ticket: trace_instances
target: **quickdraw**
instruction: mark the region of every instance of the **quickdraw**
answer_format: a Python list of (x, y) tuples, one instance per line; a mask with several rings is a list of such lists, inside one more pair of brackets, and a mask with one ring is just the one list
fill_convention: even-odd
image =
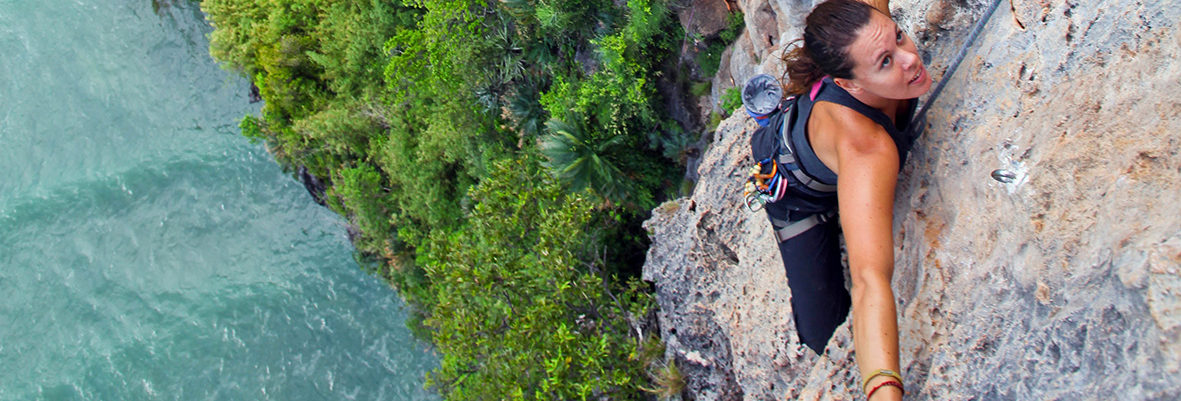
[[(744, 192), (745, 204), (748, 210), (754, 212), (762, 209), (766, 203), (774, 202), (777, 197), (773, 192), (782, 178), (778, 173), (778, 165), (770, 157), (759, 162), (751, 168), (748, 179), (744, 186)], [(764, 166), (769, 164), (772, 167), (770, 173), (762, 173)]]

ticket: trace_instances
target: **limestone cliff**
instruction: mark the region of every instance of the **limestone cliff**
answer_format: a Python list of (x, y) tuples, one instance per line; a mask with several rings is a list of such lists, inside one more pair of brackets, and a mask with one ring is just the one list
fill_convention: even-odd
[[(1014, 0), (1004, 1), (930, 113), (928, 127), (899, 176), (895, 210), (896, 266), (894, 288), (899, 306), (903, 371), (911, 400), (1181, 400), (1181, 217), (1181, 157), (1181, 64), (1178, 3), (1118, 0), (1098, 2)], [(661, 329), (668, 351), (686, 377), (685, 398), (704, 400), (861, 400), (848, 324), (839, 328), (822, 358), (797, 344), (782, 264), (765, 217), (741, 207), (741, 186), (749, 160), (748, 139), (756, 124), (740, 112), (720, 123), (699, 167), (700, 180), (691, 196), (663, 204), (646, 224), (653, 238), (643, 276), (656, 285)], [(797, 25), (813, 3), (806, 0), (738, 1), (747, 19), (747, 31), (723, 58), (724, 68), (714, 80), (714, 94), (759, 72), (781, 73), (778, 57), (785, 45), (800, 34)], [(937, 81), (988, 3), (981, 0), (894, 0), (894, 18), (917, 40)], [(990, 171), (1003, 168), (1017, 173), (1011, 184), (990, 179)]]

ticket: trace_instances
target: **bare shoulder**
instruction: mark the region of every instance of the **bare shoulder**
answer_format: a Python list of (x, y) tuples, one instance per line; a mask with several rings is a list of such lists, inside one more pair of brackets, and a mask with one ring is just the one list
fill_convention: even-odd
[(846, 154), (861, 155), (878, 154), (897, 157), (897, 151), (892, 139), (884, 128), (868, 117), (848, 107), (835, 103), (820, 101), (815, 104), (809, 122), (809, 138), (819, 158), (836, 173), (838, 169), (841, 156)]

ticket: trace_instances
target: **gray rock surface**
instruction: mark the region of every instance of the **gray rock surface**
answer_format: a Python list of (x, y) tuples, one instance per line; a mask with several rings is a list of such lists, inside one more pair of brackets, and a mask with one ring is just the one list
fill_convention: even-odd
[[(899, 305), (903, 372), (911, 400), (1181, 400), (1181, 248), (1181, 99), (1181, 39), (1178, 4), (1125, 0), (1098, 2), (1013, 0), (1014, 13), (1003, 3), (929, 115), (929, 126), (900, 174), (895, 207), (895, 291)], [(653, 239), (643, 277), (656, 284), (661, 329), (668, 351), (688, 380), (684, 398), (704, 400), (750, 399), (861, 400), (848, 324), (838, 329), (824, 356), (817, 356), (797, 343), (782, 263), (764, 214), (747, 212), (741, 205), (741, 185), (750, 162), (748, 141), (756, 125), (742, 113), (736, 113), (719, 126), (698, 170), (701, 179), (691, 196), (660, 205), (646, 225)], [(895, 18), (920, 44), (936, 81), (986, 6), (983, 0), (894, 0)], [(812, 2), (775, 0), (768, 2), (740, 1), (743, 10), (770, 8), (779, 33), (769, 47), (749, 38), (765, 37), (766, 27), (748, 20), (768, 17), (747, 11), (750, 58), (730, 57), (730, 74), (778, 73), (776, 52), (798, 34), (797, 21)], [(1015, 172), (1013, 183), (999, 183), (989, 176), (997, 168)], [(746, 76), (715, 77), (715, 89), (720, 82), (741, 84)]]

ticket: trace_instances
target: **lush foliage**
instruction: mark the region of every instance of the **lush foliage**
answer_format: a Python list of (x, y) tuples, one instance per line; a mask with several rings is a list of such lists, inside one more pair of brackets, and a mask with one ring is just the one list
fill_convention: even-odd
[(720, 99), (720, 108), (728, 115), (743, 106), (741, 96), (741, 90), (737, 87), (731, 87), (724, 91)]
[(204, 0), (201, 5), (215, 29), (211, 35), (211, 55), (252, 80), (265, 102), (261, 115), (242, 119), (242, 134), (265, 143), (289, 172), (303, 168), (326, 183), (327, 206), (347, 217), (355, 228), (358, 253), (392, 283), (417, 311), (414, 326), (437, 345), (444, 359), (430, 382), (450, 399), (561, 398), (632, 398), (651, 386), (643, 354), (654, 349), (641, 323), (651, 307), (645, 286), (635, 277), (648, 243), (640, 224), (656, 202), (679, 190), (683, 147), (691, 140), (663, 114), (655, 84), (683, 35), (669, 9), (670, 0), (628, 0), (624, 9), (611, 0)]
[(436, 292), (427, 325), (436, 330), (435, 342), (443, 356), (442, 365), (430, 379), (450, 399), (538, 398), (543, 399), (632, 398), (642, 381), (642, 367), (637, 361), (640, 352), (639, 321), (649, 306), (648, 296), (636, 288), (642, 284), (633, 281), (624, 289), (602, 274), (601, 245), (591, 234), (593, 203), (581, 195), (566, 195), (532, 157), (499, 162), (471, 195), (474, 207), (463, 229), (448, 233), (436, 232), (420, 253)]

